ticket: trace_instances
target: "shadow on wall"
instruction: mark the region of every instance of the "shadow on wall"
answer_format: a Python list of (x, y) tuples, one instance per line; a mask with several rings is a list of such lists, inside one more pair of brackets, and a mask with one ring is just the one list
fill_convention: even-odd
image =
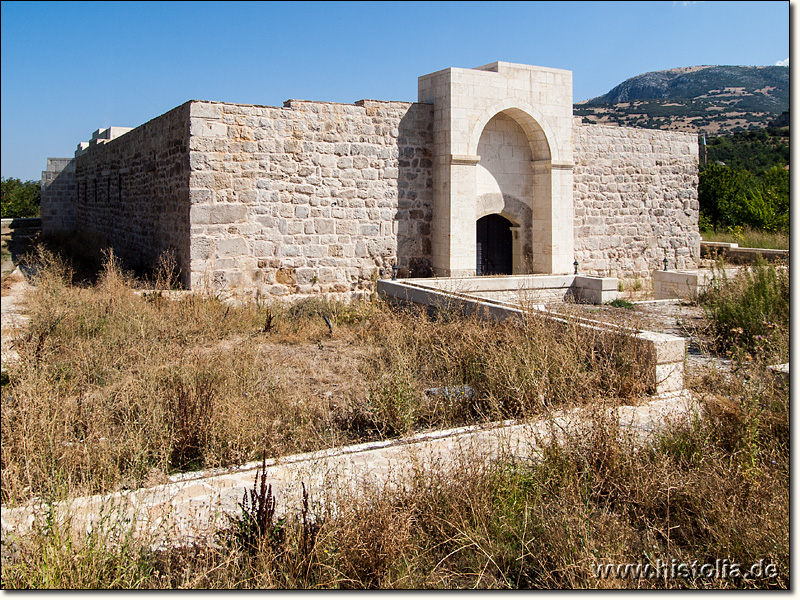
[(398, 136), (397, 211), (394, 218), (397, 230), (397, 261), (400, 277), (430, 277), (434, 275), (431, 266), (431, 225), (433, 218), (433, 104), (413, 103), (398, 125)]
[(38, 239), (41, 228), (41, 218), (14, 218), (12, 219), (3, 219), (2, 234), (7, 243), (7, 248), (11, 256), (11, 260), (16, 266), (21, 260), (32, 248)]
[(172, 255), (180, 272), (180, 282), (185, 288), (190, 286), (191, 237), (189, 176), (190, 168), (188, 145), (190, 103), (186, 103), (106, 143), (96, 145), (75, 159), (76, 197), (75, 218), (78, 232), (105, 239), (119, 258), (123, 267), (144, 274), (163, 266), (163, 256)]

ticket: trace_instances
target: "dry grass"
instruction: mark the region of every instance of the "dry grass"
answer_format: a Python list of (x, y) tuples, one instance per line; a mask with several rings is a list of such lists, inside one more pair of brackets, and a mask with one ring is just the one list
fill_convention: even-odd
[[(18, 503), (34, 497), (57, 498), (143, 485), (176, 470), (212, 467), (279, 455), (438, 427), (514, 417), (535, 417), (550, 408), (593, 404), (597, 398), (635, 400), (642, 391), (635, 348), (619, 336), (588, 338), (585, 330), (533, 318), (521, 324), (491, 323), (446, 312), (432, 318), (425, 311), (392, 308), (379, 302), (347, 305), (316, 300), (290, 306), (252, 304), (234, 307), (209, 296), (167, 300), (164, 293), (138, 294), (110, 256), (96, 286), (74, 286), (69, 268), (44, 252), (37, 259), (45, 264), (30, 302), (31, 326), (18, 345), (20, 361), (9, 368), (10, 383), (2, 386), (2, 503)], [(540, 462), (482, 464), (467, 456), (458, 464), (418, 472), (411, 480), (339, 500), (335, 510), (315, 503), (317, 529), (311, 544), (303, 521), (291, 519), (255, 547), (242, 544), (235, 531), (221, 533), (220, 544), (155, 553), (122, 531), (92, 533), (81, 543), (74, 542), (68, 525), (46, 520), (34, 535), (3, 551), (3, 587), (246, 588), (787, 587), (789, 580), (789, 387), (756, 360), (731, 379), (714, 372), (691, 383), (705, 398), (706, 419), (667, 432), (652, 449), (637, 448), (598, 416), (589, 433), (545, 445)], [(722, 557), (748, 564), (763, 558), (778, 565), (779, 579), (758, 581), (694, 580), (600, 580), (592, 576), (592, 565), (601, 562), (655, 562), (656, 558), (706, 562)], [(477, 394), (430, 395), (427, 387), (472, 386)]]
[[(65, 484), (76, 493), (100, 493), (156, 481), (175, 471), (224, 466), (269, 457), (400, 435), (419, 430), (539, 414), (548, 407), (588, 403), (598, 396), (632, 399), (644, 392), (637, 348), (623, 337), (599, 334), (533, 317), (522, 324), (494, 323), (444, 312), (433, 318), (420, 309), (397, 310), (380, 302), (346, 305), (311, 299), (292, 306), (248, 304), (234, 307), (212, 297), (191, 295), (169, 301), (163, 291), (135, 294), (134, 284), (110, 256), (95, 286), (74, 286), (70, 270), (54, 256), (42, 250), (37, 285), (29, 298), (30, 326), (15, 345), (21, 359), (8, 367), (10, 382), (2, 391), (2, 502), (21, 502)], [(427, 388), (472, 386), (476, 394), (425, 394)]]
[[(311, 545), (299, 517), (273, 530), (254, 549), (228, 534), (217, 547), (198, 546), (157, 553), (125, 543), (106, 548), (95, 538), (81, 548), (62, 544), (68, 533), (46, 529), (20, 550), (17, 559), (4, 567), (4, 586), (29, 587), (50, 584), (81, 587), (94, 585), (145, 588), (547, 588), (787, 588), (789, 581), (789, 458), (788, 395), (786, 386), (763, 369), (753, 369), (748, 381), (716, 379), (703, 383), (721, 393), (706, 396), (706, 418), (671, 429), (650, 449), (637, 446), (598, 415), (587, 432), (545, 445), (539, 462), (482, 464), (467, 453), (455, 464), (423, 471), (391, 488), (374, 488), (339, 502), (336, 512), (314, 503), (316, 531)], [(748, 566), (761, 560), (777, 565), (778, 578), (753, 580), (697, 579), (648, 580), (596, 579), (592, 568), (599, 563), (714, 562), (719, 557)]]
[(721, 232), (707, 231), (702, 232), (702, 239), (705, 241), (714, 242), (737, 243), (740, 247), (749, 248), (778, 249), (789, 250), (789, 234), (785, 232), (773, 232), (738, 226), (730, 231)]
[(708, 329), (718, 350), (751, 361), (755, 359), (773, 363), (788, 363), (790, 344), (790, 288), (788, 268), (778, 267), (760, 262), (754, 266), (741, 268), (734, 277), (729, 278), (724, 270), (718, 265), (716, 277), (711, 287), (700, 296), (699, 300), (707, 315)]

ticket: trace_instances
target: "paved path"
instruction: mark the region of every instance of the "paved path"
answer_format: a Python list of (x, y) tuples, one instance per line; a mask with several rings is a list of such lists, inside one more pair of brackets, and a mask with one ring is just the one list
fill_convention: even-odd
[(17, 359), (17, 353), (14, 347), (14, 341), (25, 329), (29, 320), (26, 309), (25, 298), (26, 292), (32, 288), (20, 270), (16, 268), (9, 276), (10, 280), (7, 291), (3, 295), (0, 301), (0, 352), (2, 356), (2, 364), (6, 364)]
[[(421, 434), (403, 439), (369, 443), (267, 461), (266, 477), (278, 502), (278, 513), (299, 512), (303, 482), (313, 500), (334, 508), (342, 495), (357, 493), (366, 486), (393, 485), (415, 473), (442, 468), (459, 461), (486, 462), (502, 457), (534, 460), (541, 442), (585, 426), (588, 416), (586, 409), (554, 412), (549, 418), (526, 424), (499, 423), (491, 427), (467, 427)], [(60, 519), (70, 515), (74, 534), (121, 522), (156, 548), (213, 539), (215, 532), (229, 523), (228, 515), (241, 514), (238, 505), (246, 491), (252, 488), (261, 463), (251, 463), (239, 467), (208, 472), (188, 473), (173, 477), (171, 482), (151, 488), (75, 499), (55, 506)], [(666, 397), (656, 398), (645, 404), (608, 409), (605, 414), (618, 420), (621, 433), (629, 433), (645, 443), (652, 433), (671, 420), (686, 419), (698, 410), (698, 405), (688, 391)], [(36, 520), (45, 518), (46, 507), (32, 504), (14, 508), (2, 507), (2, 533), (5, 543), (30, 530)]]

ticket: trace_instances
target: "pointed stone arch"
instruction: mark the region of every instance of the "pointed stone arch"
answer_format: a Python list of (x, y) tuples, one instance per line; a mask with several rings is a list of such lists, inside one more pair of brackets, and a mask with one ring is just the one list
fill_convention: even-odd
[(516, 121), (527, 135), (534, 160), (548, 160), (560, 163), (560, 155), (557, 138), (550, 128), (541, 112), (527, 102), (519, 99), (508, 98), (495, 102), (482, 112), (471, 133), (468, 149), (469, 154), (476, 154), (481, 135), (489, 121), (501, 113), (505, 113)]
[[(570, 206), (566, 209), (557, 210), (557, 206), (565, 206), (564, 198), (558, 197), (566, 191), (557, 184), (559, 177), (553, 173), (554, 165), (558, 165), (559, 146), (543, 115), (531, 105), (517, 99), (504, 99), (489, 106), (479, 117), (471, 134), (469, 150), (478, 159), (475, 166), (476, 188), (476, 218), (481, 218), (484, 214), (497, 213), (512, 217), (517, 224), (514, 233), (514, 274), (567, 272), (571, 261), (559, 260), (559, 246), (568, 245), (571, 258), (571, 230), (565, 218), (571, 219), (571, 189), (567, 193)], [(566, 230), (568, 235), (557, 234)]]
[[(476, 224), (479, 210), (478, 179), (482, 158), (478, 149), (486, 127), (499, 115), (514, 121), (527, 141), (529, 157), (525, 176), (530, 182), (528, 188), (516, 199), (530, 207), (530, 217), (518, 213), (514, 216), (530, 231), (531, 260), (523, 267), (519, 260), (514, 272), (558, 274), (571, 273), (573, 260), (574, 214), (572, 202), (572, 79), (569, 71), (499, 62), (474, 69), (447, 69), (421, 77), (419, 83), (419, 101), (432, 103), (434, 108), (434, 200), (432, 230), (432, 262), (437, 276), (461, 276), (474, 274), (476, 262)], [(505, 192), (501, 184), (498, 197), (504, 201), (491, 212), (502, 213), (505, 205)]]

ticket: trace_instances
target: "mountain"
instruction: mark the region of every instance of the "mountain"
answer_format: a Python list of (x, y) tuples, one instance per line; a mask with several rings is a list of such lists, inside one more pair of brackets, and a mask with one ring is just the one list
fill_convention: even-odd
[(789, 108), (789, 67), (777, 66), (754, 67), (740, 66), (696, 66), (645, 73), (624, 81), (602, 96), (575, 104), (574, 114), (589, 122), (686, 131), (719, 135), (767, 127)]

